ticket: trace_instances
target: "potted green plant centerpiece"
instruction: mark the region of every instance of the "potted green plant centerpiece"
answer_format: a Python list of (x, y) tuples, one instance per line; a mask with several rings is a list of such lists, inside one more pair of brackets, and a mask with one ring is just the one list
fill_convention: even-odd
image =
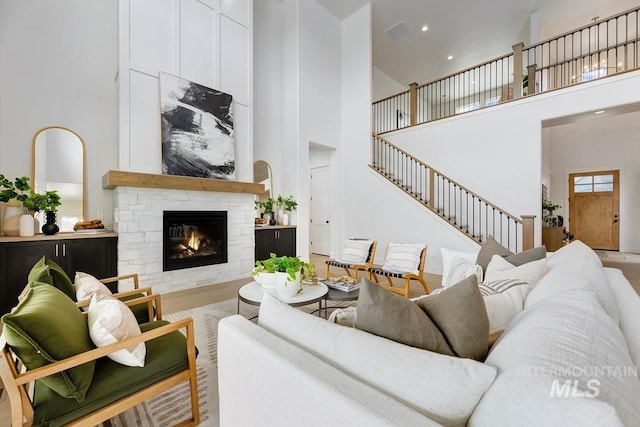
[(271, 253), (269, 259), (256, 262), (256, 267), (253, 273), (254, 277), (258, 277), (264, 273), (274, 273), (274, 286), (280, 296), (286, 298), (295, 296), (302, 291), (301, 281), (303, 277), (312, 276), (315, 269), (314, 265), (306, 262), (297, 257), (282, 256), (278, 257), (275, 253)]

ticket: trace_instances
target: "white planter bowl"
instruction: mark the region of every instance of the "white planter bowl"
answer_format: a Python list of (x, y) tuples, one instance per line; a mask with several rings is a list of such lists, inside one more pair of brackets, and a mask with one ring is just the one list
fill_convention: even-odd
[(275, 281), (276, 285), (276, 289), (280, 297), (285, 298), (290, 298), (298, 294), (301, 288), (300, 279), (300, 273), (297, 273), (295, 282), (290, 280), (289, 281), (287, 273), (277, 272), (275, 274), (276, 278)]
[(275, 273), (263, 272), (259, 272), (258, 274), (254, 276), (254, 280), (260, 284), (263, 287), (267, 289), (272, 289), (276, 287), (275, 277)]

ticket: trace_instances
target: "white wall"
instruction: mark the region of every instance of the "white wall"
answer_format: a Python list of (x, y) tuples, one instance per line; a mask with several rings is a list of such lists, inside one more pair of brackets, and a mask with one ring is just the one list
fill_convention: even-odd
[(372, 67), (372, 98), (374, 101), (382, 99), (407, 90), (410, 88), (404, 86), (376, 67)]
[(550, 200), (563, 206), (557, 212), (567, 219), (569, 218), (568, 200), (569, 196), (568, 177), (570, 173), (620, 169), (620, 251), (640, 253), (640, 220), (638, 216), (640, 209), (640, 194), (637, 189), (640, 181), (640, 145), (637, 140), (640, 133), (640, 112), (636, 112), (601, 118), (596, 116), (591, 120), (553, 127), (548, 130), (548, 140), (551, 150), (551, 173)]
[(252, 90), (253, 38), (252, 34), (253, 4), (251, 0), (222, 1), (216, 0), (118, 0), (119, 24), (118, 88), (119, 102), (119, 139), (118, 170), (161, 174), (162, 165), (159, 84), (159, 72), (165, 72), (231, 94), (234, 100), (235, 172), (237, 181), (251, 181), (253, 157), (252, 145)]
[(86, 154), (86, 168), (85, 187), (87, 208), (86, 217), (95, 218), (98, 210), (110, 211), (112, 205), (110, 191), (102, 190), (102, 174), (115, 167), (115, 97), (113, 79), (115, 64), (115, 10), (113, 1), (88, 2), (83, 0), (61, 0), (54, 2), (44, 2), (36, 0), (0, 1), (0, 56), (2, 63), (0, 67), (0, 172), (12, 179), (17, 176), (31, 176), (32, 139), (39, 129), (48, 126), (63, 126), (74, 130), (84, 139)]

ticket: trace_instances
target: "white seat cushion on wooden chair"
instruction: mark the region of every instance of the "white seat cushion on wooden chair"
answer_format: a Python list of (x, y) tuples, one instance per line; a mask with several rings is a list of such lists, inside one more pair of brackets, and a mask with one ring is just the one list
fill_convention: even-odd
[(415, 244), (389, 243), (387, 252), (382, 269), (392, 273), (406, 273), (419, 274), (419, 270), (422, 250), (426, 248), (426, 244)]

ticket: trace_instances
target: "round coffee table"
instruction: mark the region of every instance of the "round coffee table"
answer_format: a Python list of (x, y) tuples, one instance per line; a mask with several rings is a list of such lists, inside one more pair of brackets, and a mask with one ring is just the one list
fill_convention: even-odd
[[(319, 303), (318, 317), (323, 309), (322, 302), (326, 297), (329, 291), (327, 286), (321, 283), (314, 285), (302, 285), (303, 291), (292, 297), (281, 297), (275, 289), (266, 289), (257, 282), (251, 282), (239, 288), (238, 293), (237, 313), (239, 313), (240, 305), (240, 301), (253, 306), (260, 306), (264, 294), (269, 293), (277, 298), (281, 301), (293, 307), (305, 306), (315, 303)], [(326, 318), (326, 309), (325, 316)]]

